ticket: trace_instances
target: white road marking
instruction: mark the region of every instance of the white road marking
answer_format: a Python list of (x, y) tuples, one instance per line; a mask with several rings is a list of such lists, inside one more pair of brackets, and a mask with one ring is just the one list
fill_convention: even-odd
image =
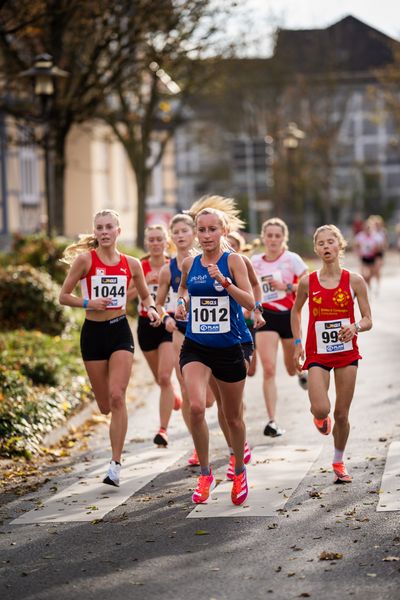
[[(303, 448), (299, 446), (274, 446), (269, 445), (257, 447), (252, 450), (252, 461), (247, 467), (249, 490), (248, 497), (243, 506), (234, 506), (231, 501), (231, 495), (232, 482), (226, 481), (219, 484), (212, 493), (208, 503), (196, 506), (187, 518), (222, 517), (276, 516), (276, 511), (282, 509), (321, 452), (322, 446)], [(217, 480), (219, 475), (225, 480), (226, 466), (223, 472), (219, 471), (215, 473)]]
[(121, 472), (121, 487), (117, 488), (102, 483), (106, 469), (106, 464), (102, 461), (97, 460), (95, 468), (90, 470), (89, 474), (83, 474), (78, 481), (45, 501), (41, 506), (22, 515), (10, 523), (13, 524), (41, 523), (58, 522), (82, 522), (100, 519), (113, 509), (118, 506), (177, 461), (186, 453), (187, 448), (173, 449), (152, 448), (135, 455), (133, 453), (124, 460)]
[(400, 511), (400, 442), (391, 442), (388, 452), (384, 472), (382, 477), (381, 490), (377, 507), (377, 511)]

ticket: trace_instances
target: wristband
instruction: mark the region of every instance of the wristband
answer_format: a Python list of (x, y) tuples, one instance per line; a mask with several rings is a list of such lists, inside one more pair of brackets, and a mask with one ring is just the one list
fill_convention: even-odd
[(255, 304), (255, 306), (253, 310), (255, 311), (256, 310), (260, 311), (262, 314), (263, 310), (263, 307), (261, 303), (262, 302), (257, 301)]
[(302, 342), (301, 338), (298, 338), (294, 340), (294, 345), (296, 346), (302, 343)]
[(171, 315), (170, 315), (166, 312), (164, 312), (161, 318), (162, 323), (164, 323), (168, 317), (169, 319)]
[(86, 297), (83, 301), (83, 308), (87, 309), (86, 308), (88, 307), (89, 299), (87, 298)]

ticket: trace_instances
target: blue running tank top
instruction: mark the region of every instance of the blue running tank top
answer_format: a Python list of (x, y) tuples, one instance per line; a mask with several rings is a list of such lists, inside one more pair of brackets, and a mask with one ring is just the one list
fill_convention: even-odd
[[(181, 270), (179, 270), (176, 257), (175, 257), (170, 260), (169, 266), (170, 270), (170, 286), (168, 295), (170, 302), (166, 308), (166, 310), (170, 315), (174, 317), (176, 308), (177, 294), (181, 279)], [(187, 319), (183, 320), (176, 320), (176, 324), (180, 332), (184, 335), (186, 335)]]
[[(194, 259), (187, 278), (187, 287), (190, 298), (189, 316), (186, 337), (201, 345), (217, 348), (227, 348), (242, 343), (241, 328), (239, 321), (239, 315), (242, 311), (241, 307), (216, 280), (209, 276), (207, 268), (201, 264), (201, 255), (197, 255)], [(217, 263), (220, 272), (226, 277), (230, 276), (228, 262), (229, 252), (225, 252), (220, 258)]]
[(253, 343), (253, 339), (244, 317), (243, 311), (241, 309), (239, 312), (238, 319), (240, 330), (241, 339), (241, 343)]

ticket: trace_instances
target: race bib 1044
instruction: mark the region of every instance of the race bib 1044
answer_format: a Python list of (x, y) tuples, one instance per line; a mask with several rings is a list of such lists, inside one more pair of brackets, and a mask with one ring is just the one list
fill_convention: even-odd
[(98, 275), (91, 277), (91, 299), (102, 298), (108, 298), (112, 299), (111, 304), (107, 306), (107, 309), (123, 309), (126, 307), (127, 291), (127, 277), (118, 275)]
[(191, 296), (191, 314), (192, 332), (198, 334), (207, 333), (211, 334), (226, 333), (230, 332), (230, 308), (229, 297), (225, 296), (221, 297), (195, 297)]
[(353, 349), (353, 345), (351, 341), (345, 343), (339, 340), (338, 334), (342, 327), (350, 324), (350, 318), (341, 319), (328, 321), (316, 321), (315, 326), (317, 345), (317, 354), (330, 354), (340, 352), (349, 351)]

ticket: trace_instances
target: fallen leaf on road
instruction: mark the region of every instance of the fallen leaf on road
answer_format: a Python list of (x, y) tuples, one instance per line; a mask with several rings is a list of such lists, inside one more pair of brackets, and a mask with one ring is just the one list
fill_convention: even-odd
[(195, 535), (208, 535), (209, 533), (208, 531), (204, 530), (197, 530), (195, 533)]
[(320, 555), (319, 558), (319, 560), (327, 560), (327, 561), (340, 559), (344, 556), (340, 553), (323, 551)]

